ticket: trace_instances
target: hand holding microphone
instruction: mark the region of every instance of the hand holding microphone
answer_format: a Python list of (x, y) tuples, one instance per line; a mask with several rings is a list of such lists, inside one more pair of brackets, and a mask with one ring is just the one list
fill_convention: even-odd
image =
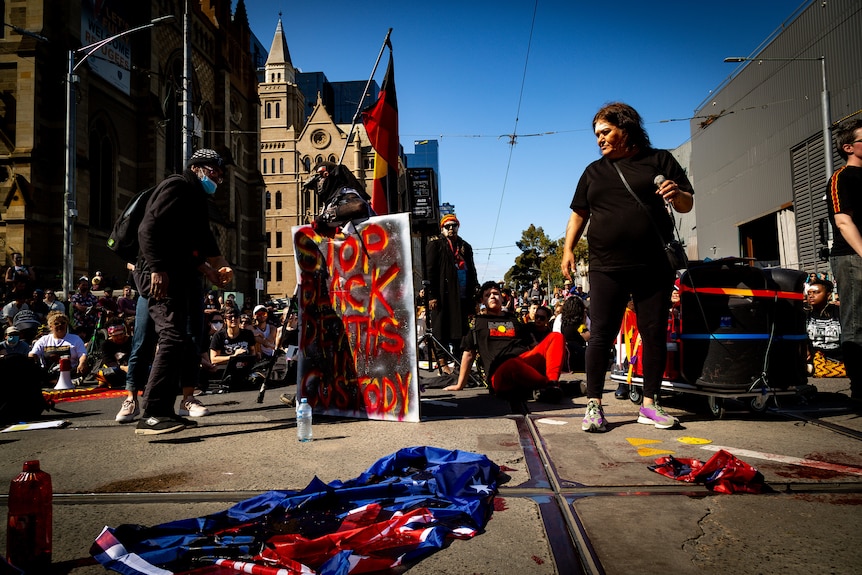
[(674, 202), (678, 199), (686, 200), (687, 197), (679, 187), (676, 182), (666, 179), (664, 175), (658, 174), (653, 180), (657, 188), (656, 194), (660, 195), (667, 205), (677, 211), (683, 213), (691, 210), (691, 203), (684, 201), (678, 205)]

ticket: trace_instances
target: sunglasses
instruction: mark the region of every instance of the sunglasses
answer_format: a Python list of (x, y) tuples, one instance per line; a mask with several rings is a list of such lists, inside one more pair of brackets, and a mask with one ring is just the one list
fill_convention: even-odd
[(443, 226), (443, 228), (449, 230), (458, 229), (460, 225), (456, 224), (447, 224)]
[(218, 185), (223, 183), (223, 179), (224, 173), (220, 168), (216, 168), (206, 165), (201, 165), (202, 169), (207, 173), (208, 177), (214, 181)]

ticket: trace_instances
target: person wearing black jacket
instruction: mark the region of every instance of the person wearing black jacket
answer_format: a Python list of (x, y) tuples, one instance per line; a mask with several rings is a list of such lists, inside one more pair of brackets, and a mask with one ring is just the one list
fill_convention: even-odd
[(220, 252), (210, 227), (208, 212), (208, 199), (224, 179), (225, 162), (215, 150), (201, 149), (194, 153), (182, 174), (170, 176), (160, 183), (148, 202), (147, 209), (138, 232), (140, 255), (135, 275), (143, 296), (148, 298), (148, 310), (158, 336), (158, 345), (143, 397), (143, 414), (136, 428), (135, 434), (148, 435), (174, 432), (196, 425), (192, 421), (178, 416), (173, 409), (182, 382), (196, 382), (200, 365), (200, 340), (203, 332), (202, 275), (206, 277), (208, 283), (224, 287), (232, 281), (233, 271)]
[(426, 246), (426, 277), (429, 283), (426, 289), (431, 330), (438, 340), (457, 350), (463, 336), (469, 331), (468, 318), (475, 313), (475, 293), (479, 284), (471, 245), (462, 239), (458, 233), (460, 224), (455, 214), (446, 214), (440, 220), (441, 235), (430, 240)]

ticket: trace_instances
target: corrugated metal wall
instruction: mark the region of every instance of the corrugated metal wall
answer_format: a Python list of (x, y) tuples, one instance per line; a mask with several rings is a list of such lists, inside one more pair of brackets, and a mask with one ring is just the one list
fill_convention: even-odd
[[(698, 245), (702, 246), (699, 257), (739, 256), (738, 225), (777, 212), (784, 205), (794, 201), (797, 223), (809, 226), (816, 216), (810, 195), (822, 194), (826, 181), (823, 165), (821, 98), (822, 87), (821, 64), (818, 60), (797, 60), (824, 56), (831, 101), (831, 121), (835, 121), (862, 110), (862, 1), (858, 0), (831, 0), (811, 3), (760, 52), (750, 57), (798, 59), (791, 61), (765, 61), (726, 65), (739, 67), (734, 76), (717, 89), (710, 99), (699, 107), (692, 122), (692, 155), (691, 168), (696, 187)], [(797, 262), (781, 262), (791, 267), (807, 268), (816, 264), (809, 230), (800, 234), (797, 229), (800, 255)], [(710, 246), (717, 246), (714, 256)]]

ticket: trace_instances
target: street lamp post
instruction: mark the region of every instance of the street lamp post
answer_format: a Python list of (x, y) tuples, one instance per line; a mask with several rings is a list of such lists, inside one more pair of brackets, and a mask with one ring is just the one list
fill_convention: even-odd
[[(66, 125), (65, 146), (66, 150), (63, 231), (63, 288), (68, 296), (73, 291), (74, 257), (73, 237), (74, 227), (74, 220), (77, 216), (76, 193), (76, 95), (74, 87), (78, 81), (75, 72), (87, 59), (106, 45), (120, 38), (136, 32), (151, 28), (157, 25), (174, 19), (173, 15), (152, 19), (150, 23), (122, 32), (88, 45), (68, 51), (68, 63), (66, 79)], [(85, 54), (76, 63), (76, 59), (81, 53)]]
[(831, 177), (833, 171), (830, 102), (827, 84), (825, 61), (825, 56), (818, 57), (776, 58), (726, 57), (723, 62), (733, 63), (753, 61), (781, 61), (785, 62), (796, 61), (819, 61), (821, 65), (822, 86), (821, 103), (823, 140), (826, 177)]

